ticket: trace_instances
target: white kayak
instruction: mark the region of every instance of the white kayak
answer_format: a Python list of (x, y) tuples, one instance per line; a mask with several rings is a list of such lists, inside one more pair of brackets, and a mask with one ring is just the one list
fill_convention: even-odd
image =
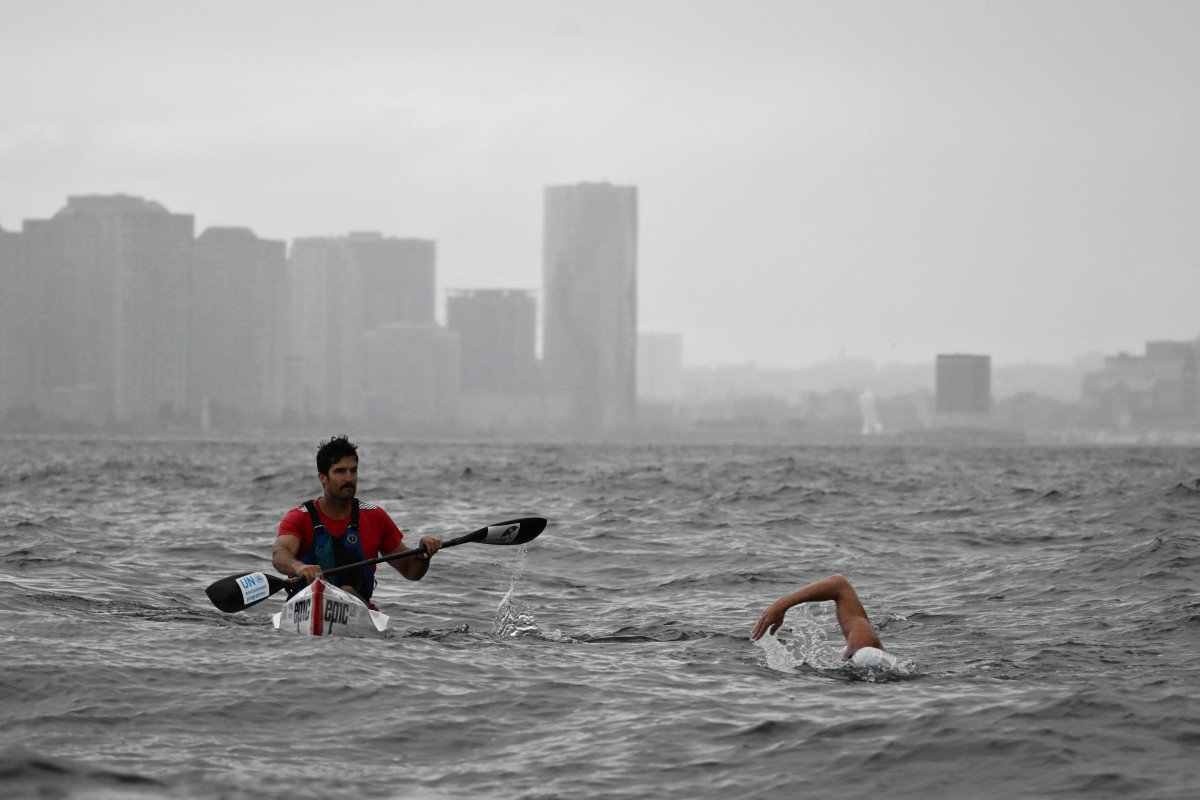
[(358, 597), (318, 579), (286, 601), (282, 611), (273, 615), (272, 619), (275, 629), (315, 636), (381, 636), (390, 624), (388, 615), (370, 608)]

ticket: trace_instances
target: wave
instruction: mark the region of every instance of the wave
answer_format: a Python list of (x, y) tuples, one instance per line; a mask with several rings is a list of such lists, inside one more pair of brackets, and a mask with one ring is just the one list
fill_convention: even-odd
[(34, 754), (20, 747), (10, 747), (0, 752), (0, 794), (10, 797), (94, 797), (109, 794), (105, 790), (119, 791), (121, 797), (161, 797), (169, 794), (170, 785), (154, 777), (135, 772), (113, 769), (87, 762)]

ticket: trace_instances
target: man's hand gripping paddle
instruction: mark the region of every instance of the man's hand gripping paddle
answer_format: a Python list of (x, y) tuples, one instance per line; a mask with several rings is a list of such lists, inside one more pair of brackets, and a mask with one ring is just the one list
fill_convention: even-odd
[[(285, 579), (262, 572), (245, 572), (222, 578), (207, 587), (206, 594), (215, 606), (223, 612), (236, 613), (256, 604), (285, 588), (298, 589), (304, 586), (303, 578), (296, 577)], [(475, 531), (443, 542), (442, 549), (472, 542), (497, 545), (520, 545), (533, 540), (546, 528), (547, 519), (539, 517), (527, 517), (486, 526)], [(364, 566), (416, 556), (424, 552), (423, 548), (418, 547), (325, 570), (321, 574), (325, 576)]]

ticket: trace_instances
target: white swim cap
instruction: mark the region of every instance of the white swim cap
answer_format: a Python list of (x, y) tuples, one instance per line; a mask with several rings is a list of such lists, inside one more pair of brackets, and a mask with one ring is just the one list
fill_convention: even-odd
[(893, 670), (900, 661), (897, 657), (879, 648), (869, 646), (861, 648), (854, 653), (850, 660), (852, 664), (861, 668), (879, 670)]

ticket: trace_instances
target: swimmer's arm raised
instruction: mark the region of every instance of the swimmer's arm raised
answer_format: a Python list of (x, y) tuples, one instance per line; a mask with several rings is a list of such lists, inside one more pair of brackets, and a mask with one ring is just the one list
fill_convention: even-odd
[(869, 645), (878, 646), (878, 640), (855, 590), (848, 580), (842, 575), (834, 575), (806, 585), (795, 591), (776, 600), (763, 612), (752, 631), (751, 638), (756, 640), (766, 633), (775, 631), (782, 623), (787, 610), (796, 605), (808, 602), (832, 601), (836, 603), (839, 624), (848, 643), (855, 648)]

